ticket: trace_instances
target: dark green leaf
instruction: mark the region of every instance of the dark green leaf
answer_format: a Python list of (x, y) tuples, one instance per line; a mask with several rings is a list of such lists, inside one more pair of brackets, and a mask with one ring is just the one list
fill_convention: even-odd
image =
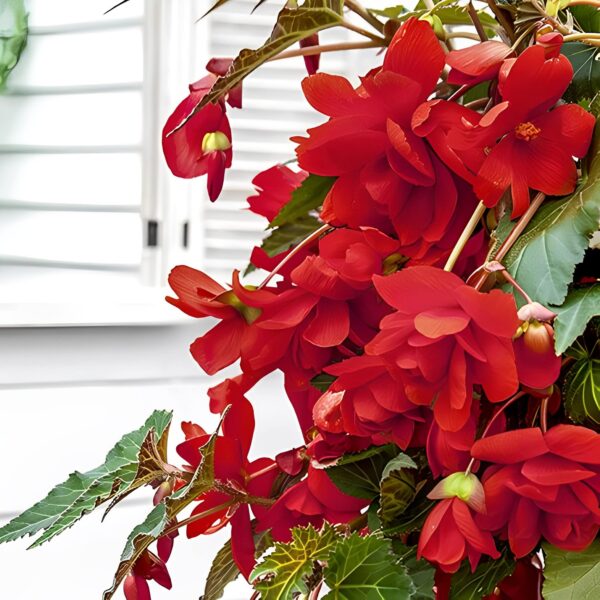
[(589, 238), (597, 230), (600, 216), (600, 137), (598, 126), (595, 139), (590, 150), (590, 160), (587, 176), (572, 196), (565, 199), (546, 201), (537, 212), (523, 234), (516, 242), (503, 263), (532, 299), (544, 305), (561, 305), (566, 296), (576, 265), (580, 263), (589, 244)]
[(572, 420), (578, 423), (592, 423), (600, 426), (600, 359), (582, 359), (572, 365), (566, 375), (563, 384), (563, 395), (565, 402), (565, 411)]
[(166, 498), (151, 511), (143, 523), (134, 528), (128, 538), (115, 574), (113, 585), (103, 593), (103, 600), (111, 600), (119, 586), (143, 552), (164, 533), (166, 529), (177, 515), (202, 494), (211, 489), (215, 481), (214, 464), (214, 456), (217, 434), (215, 433), (210, 437), (208, 442), (201, 448), (202, 460), (188, 484)]
[(557, 354), (561, 354), (583, 333), (588, 322), (594, 317), (600, 315), (600, 283), (571, 290), (561, 307), (551, 307), (558, 315), (554, 322), (555, 334), (555, 346)]
[(579, 552), (570, 552), (561, 550), (546, 543), (542, 544), (545, 558), (543, 593), (544, 600), (596, 600), (598, 595), (600, 576), (600, 541), (596, 540), (586, 550)]
[(416, 492), (415, 476), (411, 471), (418, 467), (415, 463), (407, 454), (401, 453), (396, 457), (387, 463), (383, 471), (380, 483), (380, 506), (378, 514), (382, 527), (386, 528), (392, 526), (406, 510), (415, 498)]
[(0, 89), (1, 91), (4, 87), (9, 74), (17, 64), (26, 44), (28, 32), (28, 15), (25, 8), (24, 0), (4, 0), (0, 5)]
[(161, 473), (160, 465), (144, 461), (144, 474), (139, 476), (141, 449), (150, 443), (156, 445), (167, 434), (172, 414), (165, 411), (155, 411), (141, 428), (124, 436), (108, 453), (104, 463), (98, 467), (85, 473), (75, 472), (64, 482), (56, 487), (42, 500), (0, 529), (0, 543), (15, 540), (26, 535), (32, 535), (41, 530), (46, 530), (31, 546), (34, 547), (60, 534), (87, 513), (108, 500), (125, 494), (158, 477)]
[(285, 204), (277, 215), (270, 224), (269, 227), (276, 227), (295, 222), (300, 218), (308, 216), (311, 211), (321, 206), (325, 198), (335, 181), (335, 177), (326, 177), (310, 174), (292, 194), (290, 200)]
[(427, 516), (433, 507), (435, 503), (427, 498), (427, 494), (430, 488), (423, 486), (418, 491), (413, 501), (399, 517), (391, 524), (383, 529), (384, 534), (391, 537), (420, 530)]
[(325, 595), (323, 600), (367, 600), (371, 599), (390, 600), (407, 600), (412, 597), (415, 589), (405, 567), (396, 563), (393, 559), (390, 541), (373, 536), (364, 536), (355, 533), (339, 541), (329, 558), (325, 573), (325, 582), (331, 591)]
[(380, 482), (383, 471), (386, 465), (399, 451), (396, 446), (391, 444), (384, 446), (376, 446), (360, 453), (344, 455), (334, 466), (327, 468), (326, 472), (335, 485), (343, 492), (352, 496), (371, 500), (380, 494)]
[(451, 581), (450, 600), (481, 600), (483, 597), (493, 593), (495, 587), (506, 577), (512, 574), (515, 567), (515, 563), (513, 558), (509, 556), (508, 552), (504, 552), (499, 559), (480, 562), (475, 572), (472, 573), (468, 561), (464, 561), (461, 567), (453, 576)]
[(297, 8), (291, 7), (284, 7), (278, 15), (276, 24), (269, 38), (264, 45), (255, 50), (245, 49), (240, 52), (233, 62), (227, 73), (216, 81), (211, 90), (194, 109), (184, 122), (205, 105), (216, 101), (242, 81), (248, 75), (265, 62), (298, 41), (322, 30), (338, 25), (342, 22), (342, 0), (306, 0), (303, 4)]
[(286, 544), (275, 542), (273, 552), (254, 568), (250, 578), (255, 588), (261, 592), (261, 600), (290, 600), (295, 593), (306, 594), (312, 589), (308, 579), (313, 572), (313, 563), (319, 560), (324, 561), (328, 559), (337, 541), (337, 532), (332, 526), (325, 524), (322, 530), (318, 531), (310, 525), (305, 528), (293, 528), (292, 533), (292, 541)]
[(594, 98), (600, 89), (600, 47), (592, 46), (579, 42), (567, 42), (562, 47), (561, 51), (569, 60), (573, 66), (574, 74), (573, 79), (569, 87), (565, 93), (564, 98), (570, 102), (576, 102), (585, 98), (590, 99)]
[(429, 563), (423, 559), (417, 561), (416, 554), (416, 546), (408, 547), (403, 544), (398, 540), (393, 540), (392, 545), (394, 553), (399, 557), (403, 565), (406, 567), (408, 574), (412, 580), (415, 588), (415, 594), (411, 596), (411, 600), (435, 600), (436, 595), (433, 589), (435, 584), (434, 578), (435, 574), (435, 568)]
[(600, 32), (600, 12), (597, 7), (593, 6), (580, 5), (569, 7), (569, 11), (573, 15), (576, 24), (580, 27), (582, 31), (590, 33), (596, 33)]
[(312, 216), (308, 216), (293, 222), (274, 229), (270, 235), (263, 240), (261, 247), (267, 254), (268, 256), (272, 257), (284, 252), (297, 245), (310, 235), (321, 227), (322, 223)]
[[(224, 546), (218, 552), (213, 561), (208, 575), (206, 580), (204, 593), (199, 600), (217, 600), (221, 598), (227, 585), (236, 579), (240, 573), (239, 569), (234, 561), (232, 553), (231, 540), (228, 540)], [(272, 538), (268, 532), (262, 532), (259, 534), (255, 534), (254, 539), (257, 557), (261, 556), (272, 544)]]

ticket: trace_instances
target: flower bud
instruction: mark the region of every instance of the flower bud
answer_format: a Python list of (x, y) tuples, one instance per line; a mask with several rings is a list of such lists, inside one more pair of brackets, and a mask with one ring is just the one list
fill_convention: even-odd
[(438, 500), (456, 497), (465, 502), (471, 508), (477, 512), (482, 513), (486, 513), (484, 488), (478, 478), (473, 473), (456, 472), (440, 481), (431, 491), (428, 495), (428, 498)]
[(202, 152), (207, 153), (217, 151), (224, 151), (231, 148), (231, 143), (226, 134), (220, 131), (216, 131), (214, 132), (206, 133), (202, 141)]

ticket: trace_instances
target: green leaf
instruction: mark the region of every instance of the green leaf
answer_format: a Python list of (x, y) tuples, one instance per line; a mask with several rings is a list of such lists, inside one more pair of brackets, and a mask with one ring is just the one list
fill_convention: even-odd
[(234, 60), (227, 73), (216, 81), (211, 90), (203, 98), (190, 114), (180, 125), (184, 124), (193, 114), (209, 103), (214, 103), (262, 64), (279, 53), (300, 40), (320, 31), (340, 24), (343, 20), (342, 14), (343, 0), (307, 0), (297, 8), (286, 6), (279, 12), (275, 26), (268, 40), (257, 50), (243, 49)]
[(572, 280), (575, 268), (583, 259), (591, 235), (597, 230), (600, 217), (600, 129), (597, 125), (596, 134), (589, 154), (591, 158), (587, 175), (573, 195), (565, 199), (546, 201), (537, 212), (523, 234), (516, 242), (503, 262), (505, 266), (533, 300), (545, 305), (561, 305), (567, 295), (568, 287)]
[(594, 6), (579, 5), (569, 7), (569, 11), (573, 16), (577, 25), (579, 26), (582, 31), (587, 32), (596, 33), (600, 32), (600, 11)]
[[(204, 593), (199, 600), (217, 600), (221, 598), (227, 585), (235, 580), (240, 573), (239, 569), (233, 558), (231, 544), (230, 539), (219, 551), (213, 560), (205, 585)], [(259, 534), (255, 534), (254, 539), (256, 550), (256, 557), (261, 556), (273, 543), (270, 533), (266, 532), (262, 532)]]
[(600, 282), (592, 285), (571, 290), (561, 307), (551, 307), (558, 315), (554, 321), (555, 337), (555, 348), (557, 354), (561, 354), (583, 333), (588, 322), (594, 317), (600, 315)]
[(368, 600), (372, 599), (391, 600), (407, 600), (412, 597), (415, 589), (405, 567), (393, 560), (391, 541), (373, 536), (360, 536), (356, 532), (339, 541), (329, 559), (325, 572), (325, 582), (331, 591), (325, 595), (323, 600)]
[(278, 542), (274, 543), (274, 550), (259, 564), (255, 568), (251, 574), (250, 579), (256, 589), (260, 591), (262, 600), (289, 600), (295, 593), (306, 594), (313, 588), (308, 580), (313, 572), (313, 562), (318, 561), (324, 561), (328, 559), (337, 541), (337, 532), (332, 526), (325, 524), (321, 531), (317, 530), (311, 525), (305, 528), (293, 528), (292, 533), (292, 541), (286, 544)]
[(600, 47), (587, 45), (581, 42), (568, 42), (562, 45), (561, 51), (569, 60), (573, 66), (574, 74), (572, 81), (564, 95), (565, 99), (570, 102), (576, 102), (585, 98), (590, 99), (594, 98), (600, 89)]
[(542, 544), (545, 558), (543, 593), (544, 600), (596, 600), (598, 596), (598, 588), (600, 580), (600, 541), (596, 540), (586, 549), (580, 552), (570, 552), (561, 550), (546, 543)]
[(435, 574), (435, 569), (430, 563), (423, 559), (417, 561), (416, 554), (416, 546), (408, 547), (403, 544), (398, 540), (392, 540), (392, 545), (394, 553), (399, 557), (403, 565), (406, 567), (408, 574), (412, 580), (415, 588), (415, 594), (411, 596), (411, 600), (435, 600), (436, 595), (433, 589), (435, 584), (434, 578)]
[(391, 527), (405, 511), (414, 499), (417, 491), (414, 474), (410, 470), (416, 469), (417, 465), (408, 455), (401, 453), (387, 464), (383, 471), (380, 483), (380, 506), (378, 514), (381, 524), (384, 528)]
[(303, 181), (299, 187), (292, 192), (290, 199), (271, 222), (269, 228), (280, 226), (294, 222), (300, 218), (308, 216), (311, 211), (316, 209), (321, 206), (326, 196), (330, 190), (336, 178), (334, 177), (327, 177), (310, 174)]
[(334, 466), (327, 468), (326, 472), (335, 485), (343, 492), (354, 497), (371, 500), (380, 494), (380, 481), (385, 467), (388, 463), (399, 451), (396, 445), (389, 444), (384, 446), (376, 446), (362, 452), (343, 456)]
[(335, 376), (326, 373), (322, 373), (312, 378), (310, 382), (312, 386), (323, 392), (327, 391), (332, 383), (336, 380)]
[[(156, 446), (167, 436), (172, 413), (164, 411), (155, 411), (141, 428), (124, 436), (108, 453), (104, 463), (98, 467), (85, 473), (75, 472), (64, 482), (55, 487), (45, 498), (17, 517), (0, 529), (0, 543), (11, 541), (27, 535), (32, 535), (41, 530), (46, 530), (30, 547), (35, 547), (61, 533), (86, 514), (109, 499), (124, 495), (160, 476), (163, 472), (158, 463), (144, 460), (142, 449), (151, 444)], [(139, 458), (142, 453), (143, 473), (141, 475)]]
[(600, 359), (582, 359), (572, 365), (565, 377), (563, 384), (563, 396), (565, 400), (565, 411), (572, 420), (578, 423), (586, 423), (590, 422), (596, 425), (600, 425)]
[(286, 224), (273, 230), (271, 234), (263, 240), (261, 247), (267, 254), (268, 256), (272, 257), (286, 251), (302, 242), (306, 238), (321, 227), (322, 223), (312, 216), (301, 218), (294, 222)]
[(104, 592), (102, 600), (110, 600), (123, 580), (144, 551), (163, 534), (168, 526), (178, 514), (201, 495), (211, 489), (215, 481), (214, 462), (214, 457), (217, 435), (215, 432), (201, 449), (202, 460), (188, 484), (166, 498), (151, 511), (143, 523), (135, 527), (129, 536), (126, 543), (111, 587)]
[(453, 576), (451, 581), (450, 600), (480, 600), (484, 597), (493, 593), (495, 587), (505, 578), (512, 574), (515, 567), (514, 559), (510, 557), (508, 552), (504, 552), (499, 559), (480, 562), (475, 572), (472, 573), (468, 561), (464, 561), (461, 567)]
[(394, 522), (383, 528), (384, 535), (391, 537), (413, 532), (421, 529), (424, 522), (435, 503), (426, 497), (431, 487), (423, 484), (418, 490), (413, 501), (402, 514), (397, 517)]
[(28, 33), (28, 15), (25, 8), (25, 4), (24, 0), (4, 0), (0, 5), (0, 91), (4, 88), (8, 77), (10, 73), (16, 65), (26, 45)]

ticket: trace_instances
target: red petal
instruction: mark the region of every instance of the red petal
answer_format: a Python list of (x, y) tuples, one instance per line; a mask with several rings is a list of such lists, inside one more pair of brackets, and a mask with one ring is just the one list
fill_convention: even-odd
[(450, 67), (468, 75), (475, 76), (485, 73), (494, 67), (499, 67), (501, 62), (513, 52), (511, 48), (502, 42), (496, 41), (486, 41), (463, 49), (451, 51), (446, 57), (446, 62)]
[(395, 34), (387, 50), (383, 65), (384, 70), (389, 70), (405, 76), (421, 84), (422, 90), (422, 99), (424, 100), (435, 86), (445, 63), (445, 56), (440, 44), (430, 24), (424, 21), (411, 18), (404, 23)]
[(302, 81), (302, 89), (306, 98), (313, 108), (326, 115), (333, 117), (337, 116), (342, 117), (359, 108), (362, 100), (348, 80), (340, 76), (323, 73), (320, 73), (307, 78)]
[[(228, 510), (228, 506), (218, 511), (198, 519), (188, 524), (186, 532), (189, 539), (205, 533), (208, 529), (217, 527), (221, 528), (229, 521), (226, 517)], [(190, 516), (196, 516), (213, 509), (222, 504), (229, 502), (231, 499), (227, 494), (216, 492), (208, 492), (193, 510)]]
[(208, 375), (212, 375), (236, 361), (240, 356), (240, 348), (243, 334), (247, 327), (242, 316), (225, 320), (218, 324), (203, 336), (195, 340), (190, 347), (190, 351), (193, 357)]
[(551, 452), (558, 455), (571, 460), (596, 465), (600, 465), (600, 435), (593, 431), (584, 427), (572, 425), (560, 424), (548, 430), (545, 436), (546, 443)]
[(223, 436), (231, 438), (240, 444), (243, 457), (247, 457), (252, 442), (255, 425), (254, 411), (250, 402), (245, 397), (241, 396), (232, 402), (223, 423), (222, 428)]
[(554, 354), (554, 348), (542, 353), (532, 351), (526, 346), (522, 337), (514, 341), (513, 345), (519, 380), (524, 385), (536, 389), (545, 389), (554, 383), (559, 378), (562, 362), (561, 357)]
[(452, 505), (454, 519), (460, 532), (464, 535), (468, 543), (480, 552), (488, 555), (493, 558), (499, 558), (500, 554), (495, 546), (494, 541), (490, 533), (482, 530), (476, 525), (469, 508), (462, 500), (455, 498)]
[(304, 339), (319, 347), (331, 347), (339, 345), (347, 338), (349, 331), (349, 312), (348, 305), (344, 302), (340, 302), (322, 298), (317, 305), (316, 315), (306, 329), (303, 335)]
[(484, 330), (494, 335), (511, 339), (520, 324), (517, 313), (514, 297), (510, 294), (497, 290), (493, 290), (488, 293), (481, 293), (468, 286), (464, 285), (456, 292), (456, 297), (460, 305), (469, 316)]
[(540, 428), (530, 428), (509, 431), (484, 438), (476, 441), (471, 450), (471, 454), (474, 458), (491, 463), (505, 464), (518, 463), (544, 454), (549, 451)]
[(508, 531), (510, 548), (518, 559), (530, 553), (536, 546), (540, 538), (540, 533), (538, 521), (539, 512), (534, 503), (530, 500), (526, 498), (521, 498), (518, 503), (510, 518)]
[(420, 313), (416, 316), (414, 322), (416, 330), (427, 337), (434, 339), (444, 336), (455, 334), (465, 329), (471, 319), (462, 310), (442, 307)]
[(131, 574), (130, 573), (124, 581), (123, 589), (126, 600), (151, 600), (150, 590), (147, 581), (142, 577)]
[(575, 462), (560, 457), (547, 454), (532, 459), (525, 462), (521, 470), (523, 475), (533, 482), (542, 485), (559, 485), (583, 480), (595, 476), (595, 472), (585, 469)]
[(230, 521), (232, 526), (231, 539), (232, 556), (242, 575), (248, 580), (251, 572), (256, 562), (254, 557), (255, 551), (254, 541), (250, 517), (249, 508), (247, 504), (241, 504), (235, 512)]

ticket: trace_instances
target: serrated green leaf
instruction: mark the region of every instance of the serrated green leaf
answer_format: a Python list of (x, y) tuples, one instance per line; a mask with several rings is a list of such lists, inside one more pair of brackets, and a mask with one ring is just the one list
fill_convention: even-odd
[(435, 568), (429, 563), (423, 559), (417, 561), (416, 554), (416, 546), (409, 547), (403, 544), (398, 540), (392, 540), (392, 546), (394, 553), (398, 556), (402, 563), (406, 568), (408, 574), (412, 580), (415, 588), (415, 593), (411, 596), (411, 600), (435, 600), (436, 596), (434, 589)]
[(540, 208), (521, 237), (517, 240), (503, 262), (505, 266), (533, 300), (545, 305), (561, 305), (565, 298), (576, 267), (583, 259), (591, 235), (597, 230), (600, 217), (600, 129), (597, 125), (594, 141), (590, 150), (590, 158), (587, 176), (572, 196), (559, 200), (546, 201)]
[(274, 543), (274, 549), (252, 572), (250, 578), (254, 586), (261, 594), (261, 600), (287, 600), (292, 598), (295, 593), (306, 594), (310, 591), (307, 579), (313, 572), (313, 562), (318, 561), (324, 561), (328, 559), (337, 541), (336, 529), (326, 523), (321, 530), (317, 530), (311, 525), (305, 528), (293, 528), (292, 533), (292, 541), (286, 544), (278, 542)]
[(583, 333), (588, 322), (594, 317), (600, 315), (600, 283), (575, 289), (570, 292), (561, 307), (551, 307), (558, 315), (554, 321), (555, 337), (555, 349), (557, 354), (561, 354)]
[(26, 45), (28, 34), (28, 15), (25, 6), (24, 0), (4, 0), (0, 5), (0, 90), (4, 89), (8, 76), (17, 64), (22, 53)]
[(46, 530), (30, 547), (34, 547), (60, 534), (87, 513), (108, 500), (145, 484), (149, 480), (135, 478), (139, 470), (139, 455), (144, 444), (149, 438), (155, 443), (167, 434), (172, 414), (165, 411), (155, 411), (141, 428), (124, 436), (108, 453), (104, 463), (95, 469), (84, 473), (75, 472), (64, 482), (55, 487), (45, 498), (17, 517), (0, 529), (0, 543), (16, 540), (26, 535), (32, 535), (41, 530)]
[(208, 103), (213, 103), (237, 85), (247, 76), (265, 62), (298, 41), (320, 31), (340, 24), (343, 20), (342, 14), (343, 0), (306, 0), (303, 4), (296, 8), (286, 6), (279, 12), (275, 26), (268, 40), (259, 48), (254, 50), (246, 49), (242, 50), (234, 60), (227, 73), (216, 81), (209, 93), (205, 95), (186, 120)]
[(276, 227), (295, 222), (300, 218), (308, 216), (311, 211), (316, 209), (321, 206), (326, 196), (330, 190), (336, 178), (334, 177), (327, 177), (310, 174), (303, 181), (300, 186), (292, 192), (290, 200), (282, 208), (269, 225), (270, 228)]
[(178, 514), (201, 495), (211, 489), (215, 481), (214, 462), (214, 456), (217, 436), (215, 432), (201, 449), (202, 459), (188, 484), (166, 498), (151, 511), (143, 523), (135, 527), (128, 538), (113, 580), (113, 585), (103, 593), (103, 600), (110, 600), (136, 561), (147, 548), (163, 534), (168, 526)]
[[(227, 585), (235, 580), (239, 576), (240, 571), (233, 558), (230, 539), (225, 544), (219, 551), (213, 560), (205, 585), (204, 593), (199, 600), (217, 600), (221, 598)], [(256, 551), (256, 557), (260, 556), (273, 544), (270, 532), (262, 532), (254, 535), (254, 539)]]
[(339, 541), (329, 558), (325, 573), (325, 581), (330, 590), (323, 600), (407, 600), (412, 597), (415, 589), (405, 567), (393, 560), (391, 544), (389, 540), (372, 536), (364, 536), (355, 533)]
[(545, 557), (544, 580), (542, 593), (545, 600), (597, 600), (600, 583), (600, 541), (596, 540), (587, 549), (580, 552), (570, 552), (561, 550), (546, 543), (542, 544)]
[(272, 257), (284, 252), (297, 245), (310, 235), (319, 229), (323, 224), (312, 216), (308, 216), (274, 229), (270, 235), (263, 240), (261, 247), (268, 256)]
[(480, 600), (484, 597), (493, 593), (495, 587), (505, 578), (512, 574), (516, 563), (506, 550), (498, 559), (481, 562), (473, 574), (467, 560), (463, 562), (462, 566), (453, 576), (451, 581), (450, 596), (450, 600)]
[(389, 444), (384, 446), (374, 446), (363, 452), (345, 455), (333, 466), (326, 469), (327, 474), (333, 482), (342, 492), (355, 497), (371, 500), (380, 494), (380, 483), (383, 471), (390, 460), (395, 457), (399, 450), (397, 446)]
[(387, 463), (382, 473), (381, 479), (381, 483), (383, 483), (383, 480), (389, 477), (393, 471), (399, 471), (403, 469), (418, 469), (417, 465), (411, 457), (406, 454), (401, 452)]
[(567, 57), (573, 66), (574, 74), (572, 81), (564, 95), (565, 99), (570, 102), (577, 102), (581, 99), (586, 98), (590, 99), (594, 97), (600, 88), (600, 47), (592, 46), (579, 42), (568, 42), (562, 45), (561, 53)]
[(592, 423), (600, 426), (600, 359), (582, 359), (572, 365), (566, 375), (563, 384), (563, 395), (565, 402), (565, 411), (572, 420), (578, 423)]

